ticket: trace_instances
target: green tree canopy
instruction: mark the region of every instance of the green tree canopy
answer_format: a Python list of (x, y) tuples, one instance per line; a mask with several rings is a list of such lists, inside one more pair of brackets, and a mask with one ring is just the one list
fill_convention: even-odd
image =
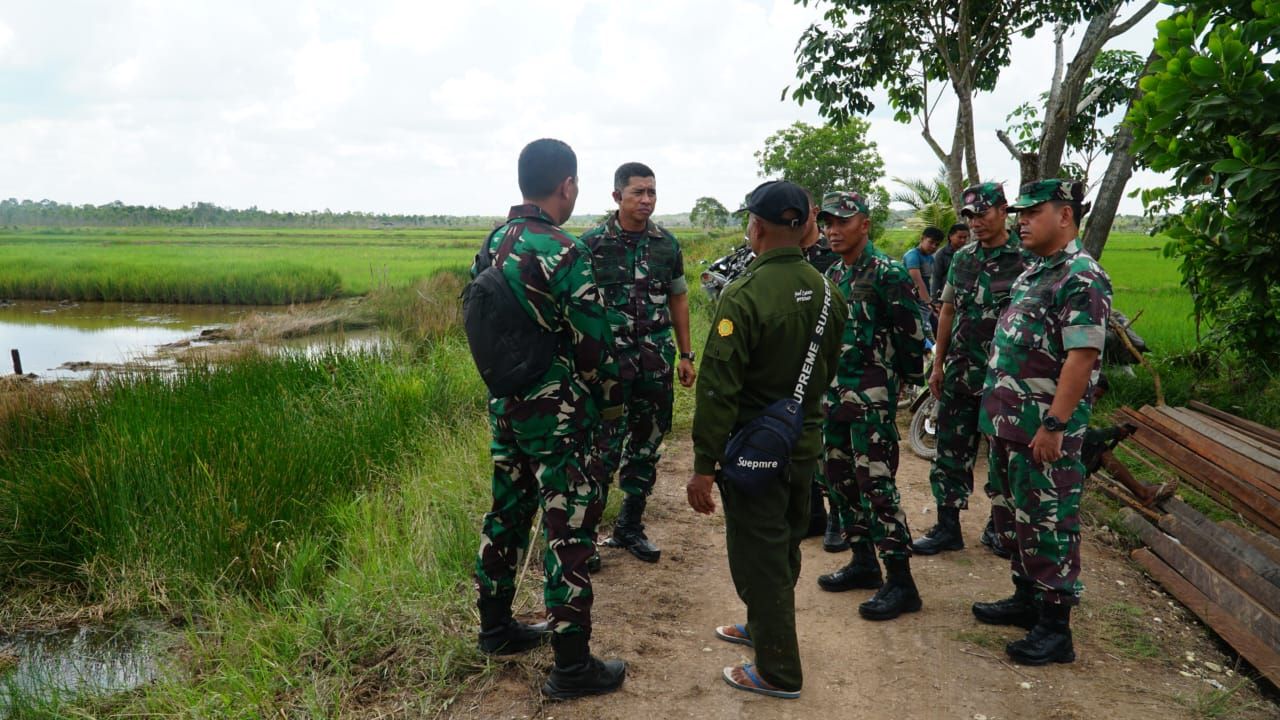
[(1153, 171), (1172, 173), (1171, 184), (1142, 193), (1149, 214), (1164, 217), (1161, 228), (1171, 239), (1165, 253), (1182, 257), (1183, 280), (1192, 292), (1197, 310), (1214, 321), (1212, 338), (1280, 368), (1280, 0), (1194, 0), (1157, 25), (1156, 58), (1139, 84), (1144, 93), (1129, 113), (1136, 152)]
[(723, 227), (729, 224), (730, 218), (730, 213), (717, 199), (710, 197), (700, 197), (696, 201), (694, 206), (689, 215), (690, 223), (695, 226), (710, 229)]
[(807, 189), (818, 203), (824, 193), (833, 190), (857, 191), (867, 198), (872, 206), (873, 228), (881, 229), (888, 216), (889, 195), (880, 184), (883, 177), (883, 161), (874, 142), (867, 139), (869, 123), (858, 118), (852, 118), (841, 127), (827, 126), (816, 127), (800, 122), (777, 132), (766, 139), (764, 148), (755, 154), (762, 177), (787, 180)]

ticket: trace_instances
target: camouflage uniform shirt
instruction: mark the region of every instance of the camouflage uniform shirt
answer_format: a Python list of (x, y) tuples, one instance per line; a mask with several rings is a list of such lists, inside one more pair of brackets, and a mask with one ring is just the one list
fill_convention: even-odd
[(967, 395), (977, 395), (982, 393), (990, 357), (991, 344), (998, 320), (1007, 306), (1014, 283), (1031, 262), (1030, 256), (1023, 251), (1014, 237), (1010, 236), (1004, 245), (988, 249), (975, 240), (955, 251), (951, 259), (940, 301), (954, 305), (952, 331), (944, 366), (944, 383)]
[[(1110, 278), (1092, 257), (1083, 252), (1077, 239), (1056, 254), (1039, 260), (1018, 277), (1012, 289), (1010, 304), (997, 325), (980, 414), (980, 429), (986, 434), (1029, 445), (1056, 396), (1058, 381), (1069, 350), (1080, 348), (1103, 349), (1112, 295)], [(1068, 420), (1063, 442), (1063, 453), (1078, 453), (1091, 415), (1092, 385), (1097, 376), (1101, 356), (1094, 364), (1090, 385)]]
[(627, 379), (643, 373), (651, 377), (671, 376), (675, 350), (669, 304), (670, 296), (686, 294), (688, 289), (680, 246), (672, 234), (651, 222), (639, 233), (628, 232), (621, 227), (615, 211), (602, 224), (583, 235), (582, 240), (591, 251), (595, 277), (607, 309), (622, 374)]
[(869, 423), (881, 423), (893, 427), (898, 392), (902, 383), (923, 384), (924, 337), (914, 283), (903, 266), (882, 253), (869, 242), (860, 258), (851, 265), (836, 263), (827, 270), (827, 277), (835, 283), (847, 300), (848, 316), (842, 339), (842, 352), (835, 378), (824, 402), (827, 417), (842, 421), (858, 420)]
[[(521, 444), (533, 451), (550, 449), (557, 441), (597, 425), (603, 409), (621, 404), (618, 368), (612, 349), (614, 340), (594, 280), (590, 253), (582, 242), (563, 230), (535, 204), (512, 206), (507, 224), (492, 232), (485, 247), (493, 259), (508, 229), (518, 225), (520, 234), (502, 265), (502, 272), (524, 308), (542, 326), (561, 336), (554, 361), (542, 378), (523, 395), (489, 399), (489, 412), (497, 430), (510, 430)], [(470, 276), (479, 274), (473, 264)]]

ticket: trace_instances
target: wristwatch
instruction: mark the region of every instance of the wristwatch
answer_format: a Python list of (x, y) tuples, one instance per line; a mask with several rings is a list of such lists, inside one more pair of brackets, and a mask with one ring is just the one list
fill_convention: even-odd
[(679, 358), (683, 360), (695, 361), (696, 355), (694, 352), (691, 351), (687, 352), (683, 352), (679, 353)]
[(1046, 412), (1042, 420), (1042, 427), (1051, 432), (1064, 432), (1067, 426), (1065, 422)]

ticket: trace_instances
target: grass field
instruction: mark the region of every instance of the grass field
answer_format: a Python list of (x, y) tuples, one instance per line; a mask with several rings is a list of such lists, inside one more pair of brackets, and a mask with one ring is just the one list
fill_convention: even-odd
[(441, 269), (467, 267), (484, 234), (485, 230), (356, 231), (330, 232), (294, 230), (135, 230), (91, 229), (80, 231), (0, 231), (0, 297), (63, 300), (96, 300), (230, 304), (284, 304), (365, 293), (378, 286), (404, 287)]
[[(125, 378), (8, 408), (0, 401), (0, 503), (10, 518), (0, 530), (0, 626), (19, 625), (35, 614), (58, 617), (149, 613), (178, 620), (179, 671), (137, 691), (109, 697), (15, 698), (14, 716), (67, 717), (134, 716), (302, 717), (374, 714), (381, 703), (410, 715), (438, 715), (451, 697), (483, 679), (492, 665), (473, 648), (475, 621), (469, 578), (480, 516), (487, 502), (488, 436), (483, 390), (456, 322), (460, 273), (443, 272), (410, 286), (414, 274), (406, 272), (369, 295), (372, 312), (412, 341), (404, 352), (310, 358), (252, 359), (217, 367), (197, 367), (173, 379)], [(195, 248), (211, 263), (222, 252), (268, 248), (325, 262), (326, 249), (375, 256), (383, 249), (471, 252), (472, 231), (428, 240), (426, 234), (226, 233), (118, 233), (126, 241), (105, 248), (136, 253)], [(1176, 356), (1191, 336), (1188, 299), (1178, 293), (1176, 263), (1159, 256), (1156, 239), (1116, 235), (1103, 256), (1116, 288), (1116, 306), (1131, 314), (1145, 310), (1137, 326), (1159, 356)], [(714, 260), (740, 241), (740, 232), (681, 233), (691, 291), (694, 349), (701, 351), (713, 308), (697, 282), (703, 261)], [(1136, 403), (1151, 391), (1143, 373), (1118, 383), (1117, 398)], [(694, 393), (677, 387), (674, 432), (687, 434)], [(107, 233), (47, 235), (50, 245), (101, 246)], [(912, 242), (908, 233), (880, 243), (895, 252)], [(525, 588), (519, 602), (527, 609), (539, 604), (534, 589)], [(1192, 387), (1195, 379), (1175, 374), (1175, 383)], [(443, 267), (462, 268), (465, 258)]]
[[(303, 357), (254, 357), (214, 367), (195, 366), (173, 378), (138, 376), (27, 397), (22, 407), (0, 408), (0, 502), (10, 518), (0, 530), (0, 625), (13, 628), (40, 617), (151, 615), (176, 619), (179, 669), (139, 691), (112, 696), (31, 697), (0, 686), (12, 717), (195, 716), (237, 717), (346, 715), (378, 699), (382, 687), (424, 716), (488, 667), (472, 645), (469, 581), (479, 517), (486, 499), (487, 430), (485, 394), (457, 325), (446, 318), (413, 351)], [(433, 293), (454, 304), (459, 284), (457, 278), (404, 291)]]

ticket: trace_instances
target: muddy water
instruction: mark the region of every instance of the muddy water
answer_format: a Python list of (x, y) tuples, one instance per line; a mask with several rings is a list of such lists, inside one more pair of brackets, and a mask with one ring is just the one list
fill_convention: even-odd
[(109, 627), (83, 627), (44, 631), (28, 631), (0, 636), (0, 654), (4, 659), (0, 675), (0, 717), (12, 709), (14, 698), (22, 698), (19, 703), (72, 697), (85, 694), (102, 694), (132, 689), (156, 679), (160, 672), (157, 628), (140, 621)]
[(43, 301), (17, 301), (0, 306), (0, 375), (13, 371), (9, 350), (19, 349), (24, 372), (37, 374), (42, 378), (77, 378), (86, 376), (89, 371), (65, 365), (85, 363), (118, 364), (140, 359), (157, 346), (190, 337), (203, 329), (232, 324), (245, 315), (261, 308), (245, 306), (218, 306), (123, 303), (62, 303)]
[[(281, 307), (128, 303), (62, 303), (46, 301), (15, 301), (0, 304), (0, 376), (13, 372), (10, 350), (19, 349), (23, 372), (37, 374), (42, 380), (87, 378), (93, 371), (91, 367), (144, 361), (148, 366), (163, 366), (172, 362), (154, 358), (153, 353), (158, 346), (195, 338), (205, 329), (230, 326), (253, 312), (280, 313)], [(377, 333), (371, 331), (341, 336), (317, 336), (280, 343), (284, 348), (308, 350), (335, 345), (366, 348), (378, 343)]]

